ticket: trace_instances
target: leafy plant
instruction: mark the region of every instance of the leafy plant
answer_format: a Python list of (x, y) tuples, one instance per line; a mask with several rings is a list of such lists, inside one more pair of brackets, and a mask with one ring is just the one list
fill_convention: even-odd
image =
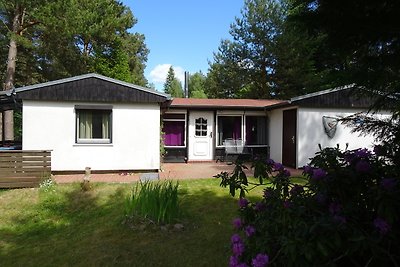
[[(263, 198), (260, 202), (250, 203), (242, 194), (239, 200), (239, 217), (232, 222), (238, 233), (232, 236), (231, 244), (233, 254), (230, 261), (230, 266), (264, 266), (268, 264), (277, 266), (398, 266), (400, 259), (398, 252), (400, 248), (400, 213), (400, 200), (399, 175), (383, 155), (364, 149), (349, 151), (342, 151), (337, 147), (322, 149), (303, 170), (308, 182), (303, 186), (294, 184), (289, 180), (290, 173), (279, 163), (264, 160), (265, 177), (259, 177), (260, 185), (266, 180), (269, 187), (265, 188)], [(245, 179), (240, 179), (234, 174), (222, 176), (221, 186), (231, 186), (246, 193), (248, 184), (242, 183)]]
[(44, 176), (42, 179), (42, 180), (39, 185), (40, 190), (44, 192), (54, 192), (55, 190), (56, 183), (55, 182), (51, 176)]
[(130, 195), (126, 198), (125, 205), (125, 213), (127, 217), (139, 217), (147, 219), (159, 224), (169, 223), (178, 218), (180, 214), (178, 192), (179, 183), (177, 182), (168, 181), (156, 182), (147, 181), (143, 182), (137, 183), (132, 190)]

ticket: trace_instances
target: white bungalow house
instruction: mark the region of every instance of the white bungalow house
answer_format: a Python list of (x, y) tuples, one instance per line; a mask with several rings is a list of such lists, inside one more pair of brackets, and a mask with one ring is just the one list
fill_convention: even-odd
[(163, 115), (166, 152), (166, 161), (197, 161), (219, 159), (224, 155), (225, 146), (224, 140), (229, 139), (240, 140), (244, 143), (247, 153), (253, 154), (264, 154), (276, 161), (290, 167), (299, 168), (307, 164), (319, 149), (319, 146), (326, 147), (339, 145), (343, 149), (354, 149), (362, 147), (372, 147), (374, 140), (372, 136), (361, 136), (351, 132), (352, 129), (336, 122), (338, 118), (347, 116), (367, 110), (373, 102), (372, 98), (358, 98), (352, 94), (353, 86), (348, 86), (318, 92), (293, 98), (287, 101), (273, 100), (227, 99), (193, 99), (177, 98), (172, 100)]
[(1, 94), (0, 106), (8, 107), (15, 102), (22, 106), (23, 118), (22, 150), (52, 150), (52, 171), (82, 171), (88, 166), (97, 171), (144, 170), (160, 170), (160, 139), (163, 137), (166, 151), (165, 161), (183, 162), (188, 161), (209, 161), (221, 159), (225, 153), (227, 139), (239, 142), (249, 154), (264, 154), (284, 165), (297, 168), (305, 165), (318, 149), (318, 143), (323, 147), (340, 145), (344, 149), (347, 143), (350, 149), (372, 145), (374, 139), (369, 136), (358, 136), (342, 125), (334, 123), (336, 118), (366, 110), (373, 101), (367, 98), (359, 99), (351, 95), (352, 87), (337, 88), (297, 97), (287, 101), (278, 100), (226, 99), (201, 99), (179, 98), (172, 99), (166, 94), (96, 74), (88, 74), (20, 88)]
[(22, 104), (23, 123), (22, 150), (51, 150), (52, 154), (51, 171), (81, 171), (88, 167), (98, 171), (123, 170), (158, 170), (160, 166), (160, 108), (169, 98), (170, 96), (156, 91), (95, 74), (89, 74), (15, 89), (15, 99)]

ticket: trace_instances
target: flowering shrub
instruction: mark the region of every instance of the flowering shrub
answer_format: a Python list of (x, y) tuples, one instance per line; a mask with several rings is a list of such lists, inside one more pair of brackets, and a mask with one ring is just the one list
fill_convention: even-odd
[(241, 164), (237, 167), (239, 171), (230, 175), (222, 173), (216, 177), (221, 179), (221, 186), (229, 186), (232, 196), (232, 188), (241, 191), (239, 202), (240, 216), (232, 221), (237, 232), (231, 238), (232, 255), (230, 259), (230, 266), (369, 266), (398, 266), (400, 259), (399, 255), (400, 247), (400, 188), (398, 167), (384, 157), (366, 149), (343, 151), (338, 148), (326, 148), (317, 153), (308, 166), (304, 167), (304, 175), (308, 181), (304, 186), (293, 184), (289, 178), (290, 174), (281, 164), (271, 161), (255, 162), (253, 166), (259, 182), (255, 185), (266, 185), (262, 200), (257, 203), (250, 203), (245, 197), (248, 186), (252, 185), (240, 171)]

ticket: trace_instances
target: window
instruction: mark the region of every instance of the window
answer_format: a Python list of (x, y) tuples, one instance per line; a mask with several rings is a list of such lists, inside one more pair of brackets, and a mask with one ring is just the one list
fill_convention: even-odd
[(207, 136), (207, 120), (203, 118), (199, 118), (195, 120), (195, 136), (199, 137), (202, 136)]
[(77, 143), (111, 143), (111, 119), (112, 109), (96, 109), (80, 108), (76, 108), (77, 126)]
[(245, 122), (246, 130), (246, 145), (263, 145), (267, 144), (266, 120), (266, 116), (247, 116), (245, 117), (246, 123)]
[(218, 116), (217, 120), (218, 122), (218, 136), (217, 138), (218, 142), (217, 146), (222, 146), (225, 139), (233, 139), (237, 140), (242, 138), (242, 116)]
[(163, 117), (163, 128), (162, 130), (164, 134), (164, 145), (168, 147), (179, 146), (185, 146), (185, 133), (186, 115), (184, 114), (178, 114), (173, 113), (169, 114), (164, 114)]

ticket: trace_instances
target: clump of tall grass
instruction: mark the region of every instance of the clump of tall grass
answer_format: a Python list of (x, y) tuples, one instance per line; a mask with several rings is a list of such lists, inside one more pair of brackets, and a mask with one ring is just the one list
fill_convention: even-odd
[(169, 224), (178, 218), (180, 214), (179, 206), (178, 191), (179, 183), (170, 181), (159, 181), (155, 182), (151, 181), (137, 183), (133, 188), (130, 194), (126, 199), (125, 204), (125, 210), (126, 216), (131, 218), (138, 217), (144, 218), (158, 224)]

